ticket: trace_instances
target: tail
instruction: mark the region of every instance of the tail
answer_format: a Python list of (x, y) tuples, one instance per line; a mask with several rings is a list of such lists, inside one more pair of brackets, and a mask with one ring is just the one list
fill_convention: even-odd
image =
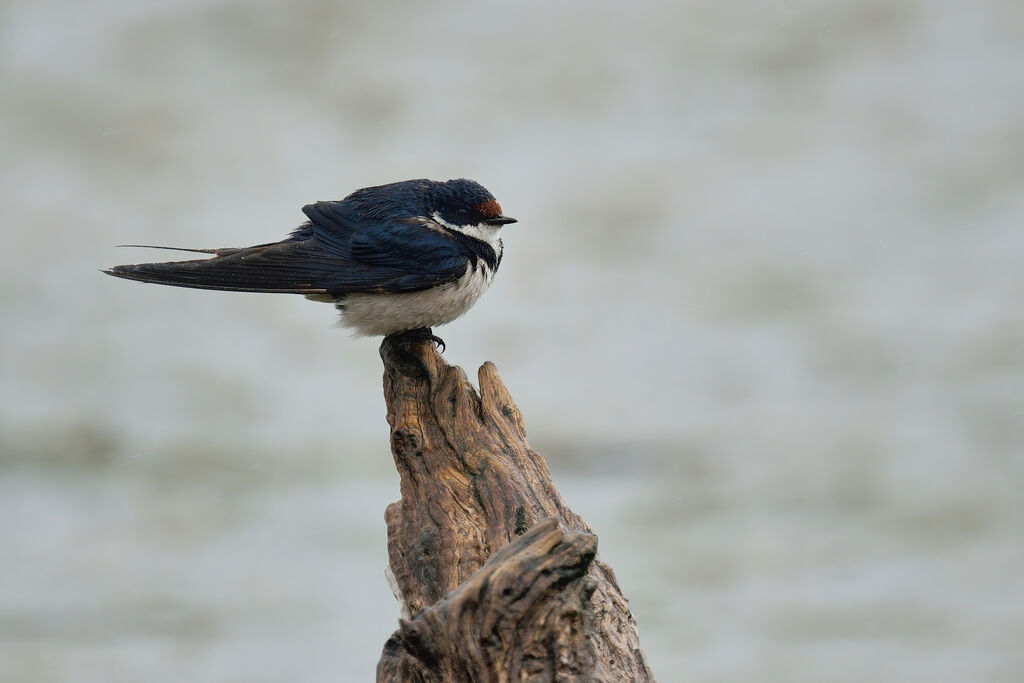
[(155, 245), (127, 244), (117, 245), (117, 248), (141, 248), (152, 249), (169, 250), (195, 253), (218, 254), (223, 254), (237, 250), (231, 249), (208, 249), (186, 248), (175, 247)]
[(238, 249), (183, 249), (171, 247), (154, 247), (165, 249), (213, 254), (212, 258), (172, 262), (119, 265), (101, 271), (112, 276), (143, 282), (181, 287), (227, 291), (277, 293), (293, 293), (307, 295), (325, 295), (327, 291), (323, 284), (326, 264), (309, 247), (307, 242), (287, 241)]

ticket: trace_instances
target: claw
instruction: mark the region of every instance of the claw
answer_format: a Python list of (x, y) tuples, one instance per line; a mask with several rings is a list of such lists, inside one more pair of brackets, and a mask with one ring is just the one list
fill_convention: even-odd
[(411, 341), (431, 341), (442, 352), (447, 348), (443, 339), (433, 333), (431, 328), (418, 328), (395, 335)]

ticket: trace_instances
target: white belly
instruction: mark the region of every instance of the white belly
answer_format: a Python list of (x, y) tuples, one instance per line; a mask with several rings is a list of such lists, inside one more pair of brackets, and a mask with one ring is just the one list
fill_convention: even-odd
[(354, 329), (357, 335), (380, 336), (421, 328), (442, 325), (455, 319), (466, 313), (489, 286), (494, 274), (482, 261), (478, 261), (475, 269), (468, 267), (466, 273), (457, 281), (421, 292), (390, 294), (348, 294), (338, 305), (341, 315), (341, 325)]

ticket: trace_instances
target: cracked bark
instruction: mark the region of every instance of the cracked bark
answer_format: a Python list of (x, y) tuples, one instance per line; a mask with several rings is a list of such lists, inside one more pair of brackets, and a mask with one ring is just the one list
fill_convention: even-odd
[(654, 680), (640, 646), (635, 621), (609, 567), (596, 559), (597, 539), (588, 525), (566, 505), (550, 478), (545, 460), (527, 444), (522, 415), (490, 362), (479, 368), (479, 393), (459, 367), (446, 364), (432, 344), (385, 337), (381, 350), (392, 453), (401, 478), (401, 500), (388, 506), (386, 513), (390, 578), (403, 613), (399, 628), (387, 642), (377, 670), (377, 681), (645, 681)]

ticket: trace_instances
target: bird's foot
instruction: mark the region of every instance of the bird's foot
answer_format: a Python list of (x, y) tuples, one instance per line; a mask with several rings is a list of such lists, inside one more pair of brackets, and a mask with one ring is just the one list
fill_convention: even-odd
[(428, 341), (434, 344), (443, 352), (446, 347), (444, 340), (433, 333), (431, 328), (425, 327), (406, 331), (396, 336), (408, 341)]

